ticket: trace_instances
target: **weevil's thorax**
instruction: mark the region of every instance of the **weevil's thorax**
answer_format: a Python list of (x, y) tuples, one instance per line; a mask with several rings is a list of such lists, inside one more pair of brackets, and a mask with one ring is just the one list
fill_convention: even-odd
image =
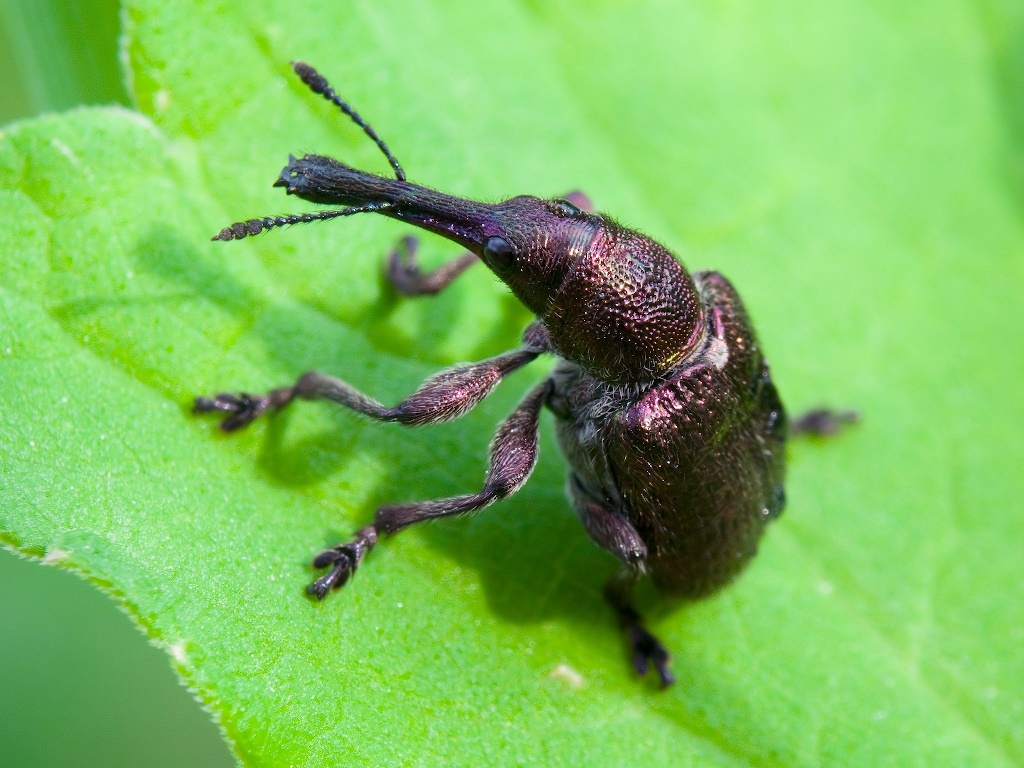
[(559, 353), (603, 381), (615, 385), (641, 384), (656, 380), (669, 372), (700, 344), (705, 323), (699, 294), (689, 273), (664, 247), (644, 236), (597, 216), (599, 223), (582, 253), (570, 265), (542, 318)]

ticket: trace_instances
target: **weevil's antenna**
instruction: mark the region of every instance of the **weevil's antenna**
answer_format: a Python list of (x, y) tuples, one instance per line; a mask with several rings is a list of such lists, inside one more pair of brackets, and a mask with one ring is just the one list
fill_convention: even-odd
[(214, 241), (222, 241), (239, 240), (251, 236), (257, 235), (266, 230), (298, 223), (306, 223), (348, 216), (365, 212), (376, 212), (392, 207), (392, 202), (375, 202), (360, 206), (309, 213), (258, 218), (236, 223), (222, 229), (218, 234), (210, 239)]
[(369, 124), (364, 121), (356, 111), (336, 94), (325, 78), (309, 65), (303, 62), (296, 61), (291, 63), (294, 71), (309, 88), (337, 106), (357, 125), (362, 128), (366, 134), (377, 146), (388, 160), (394, 171), (397, 179), (401, 181), (406, 181), (406, 175), (397, 159), (391, 152), (385, 143)]

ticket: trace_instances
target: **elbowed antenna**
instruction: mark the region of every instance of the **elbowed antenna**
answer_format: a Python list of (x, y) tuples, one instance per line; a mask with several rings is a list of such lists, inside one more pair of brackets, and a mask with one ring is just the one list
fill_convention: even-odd
[(349, 104), (339, 97), (331, 87), (325, 77), (321, 75), (311, 66), (303, 62), (292, 62), (293, 69), (299, 77), (313, 92), (321, 95), (327, 100), (334, 104), (357, 125), (361, 128), (386, 157), (393, 169), (398, 180), (405, 181), (406, 175), (399, 162), (382, 139), (374, 130)]
[(210, 239), (214, 241), (224, 241), (237, 240), (256, 235), (269, 229), (299, 223), (306, 223), (353, 215), (364, 212), (376, 212), (391, 207), (393, 203), (387, 202), (380, 202), (346, 208), (312, 213), (262, 217), (235, 223), (222, 229), (219, 233)]
[[(392, 207), (391, 202), (374, 202), (348, 208), (301, 214), (261, 217), (235, 223), (223, 229), (210, 240), (225, 241), (241, 239), (259, 234), (270, 229), (294, 224), (325, 220), (367, 212), (376, 212)], [(326, 79), (312, 67), (304, 62), (292, 62), (293, 70), (310, 89), (334, 104), (358, 126), (375, 144), (387, 159), (399, 181), (406, 181), (406, 175), (399, 162), (383, 140), (374, 130), (350, 105), (338, 96)], [(274, 186), (282, 186), (279, 180)]]

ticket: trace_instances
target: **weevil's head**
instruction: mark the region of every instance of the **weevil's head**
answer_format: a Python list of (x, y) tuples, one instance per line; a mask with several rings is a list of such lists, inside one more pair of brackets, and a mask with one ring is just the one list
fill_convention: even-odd
[[(474, 252), (545, 324), (558, 353), (612, 384), (645, 383), (667, 372), (700, 343), (705, 325), (701, 301), (693, 282), (683, 266), (661, 245), (599, 214), (589, 213), (571, 199), (548, 200), (524, 195), (493, 204), (462, 199), (405, 181), (362, 172), (326, 157), (308, 155), (300, 159), (292, 158), (275, 184), (308, 201), (352, 206), (349, 211), (371, 210), (441, 235)], [(276, 226), (271, 220), (256, 220), (235, 226), (245, 235), (244, 227)], [(307, 215), (310, 219), (344, 215), (345, 211)]]

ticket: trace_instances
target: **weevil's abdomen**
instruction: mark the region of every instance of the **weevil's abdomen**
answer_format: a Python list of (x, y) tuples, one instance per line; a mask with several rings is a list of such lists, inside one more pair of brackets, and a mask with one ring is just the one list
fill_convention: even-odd
[[(763, 408), (757, 402), (746, 417), (720, 419), (703, 409), (713, 402), (707, 395), (715, 376), (698, 374), (693, 380), (675, 382), (660, 388), (621, 416), (619, 441), (609, 441), (610, 464), (616, 477), (622, 477), (618, 486), (631, 520), (648, 545), (648, 570), (661, 591), (689, 599), (708, 595), (731, 581), (754, 555), (765, 525), (781, 512), (784, 468), (783, 440), (772, 436), (772, 423), (782, 424), (781, 407), (769, 383), (763, 403), (775, 399), (775, 407)], [(627, 451), (646, 456), (646, 470), (642, 478), (622, 476), (622, 465), (631, 461)], [(712, 407), (728, 410), (735, 404), (716, 398)]]
[(786, 416), (739, 298), (727, 280), (716, 273), (700, 273), (696, 275), (708, 331), (700, 348), (685, 358), (668, 377), (637, 392), (607, 387), (567, 362), (556, 371), (554, 404), (562, 403), (564, 418), (559, 421), (559, 438), (572, 469), (589, 492), (628, 518), (647, 546), (646, 568), (662, 592), (683, 598), (703, 597), (727, 584), (754, 555), (765, 525), (782, 510)]

